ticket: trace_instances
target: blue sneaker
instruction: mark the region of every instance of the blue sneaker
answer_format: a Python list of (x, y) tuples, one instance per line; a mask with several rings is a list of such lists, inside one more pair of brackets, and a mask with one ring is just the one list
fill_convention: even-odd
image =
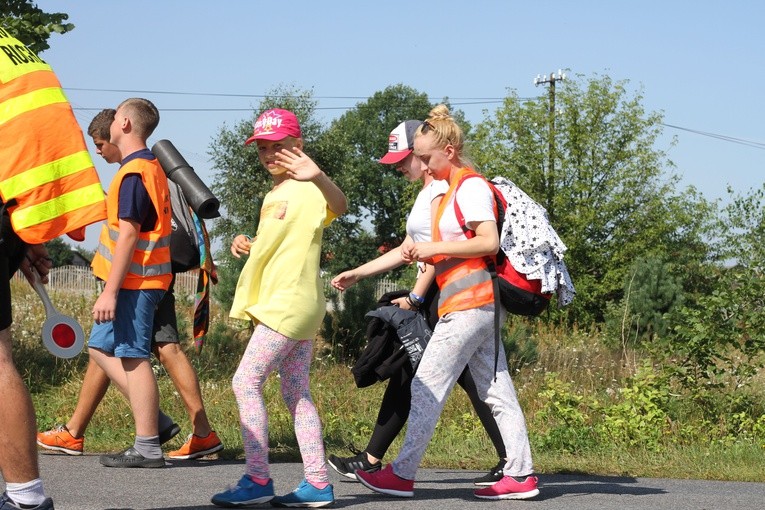
[[(15, 505), (12, 500), (8, 496), (4, 491), (0, 497), (0, 510), (21, 510), (22, 507)], [(39, 505), (31, 508), (31, 510), (54, 510), (52, 499), (48, 497)]]
[(323, 489), (318, 489), (304, 479), (295, 490), (284, 496), (275, 497), (271, 501), (271, 505), (277, 507), (300, 507), (317, 508), (327, 506), (334, 503), (333, 485), (329, 484)]
[(273, 487), (273, 480), (269, 479), (268, 483), (264, 487), (256, 483), (246, 474), (238, 481), (236, 486), (215, 495), (211, 498), (211, 502), (218, 506), (230, 508), (253, 505), (270, 501), (275, 495)]

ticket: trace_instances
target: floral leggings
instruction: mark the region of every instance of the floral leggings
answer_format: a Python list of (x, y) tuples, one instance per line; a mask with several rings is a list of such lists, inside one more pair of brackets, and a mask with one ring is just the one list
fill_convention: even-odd
[(241, 428), (246, 461), (246, 471), (248, 475), (260, 478), (269, 478), (268, 451), (268, 418), (262, 388), (269, 374), (278, 369), (280, 377), (282, 396), (293, 418), (296, 435), (304, 465), (305, 479), (312, 484), (329, 482), (326, 466), (321, 424), (317, 411), (311, 399), (309, 384), (309, 373), (313, 344), (313, 340), (293, 340), (259, 323), (255, 329), (233, 379), (233, 390), (239, 407)]

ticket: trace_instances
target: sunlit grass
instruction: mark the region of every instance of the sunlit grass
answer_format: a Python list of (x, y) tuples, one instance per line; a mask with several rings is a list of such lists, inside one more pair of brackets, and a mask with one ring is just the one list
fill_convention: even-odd
[[(631, 377), (646, 385), (646, 395), (651, 396), (650, 379), (640, 379), (641, 353), (633, 351), (617, 352), (605, 348), (597, 330), (545, 326), (532, 329), (530, 339), (536, 345), (537, 359), (512, 374), (526, 418), (538, 473), (587, 473), (591, 474), (754, 481), (765, 481), (765, 442), (760, 431), (765, 425), (765, 419), (733, 435), (729, 416), (720, 416), (719, 423), (701, 422), (691, 403), (680, 400), (671, 403), (672, 417), (660, 422), (661, 433), (656, 444), (604, 440), (605, 415), (624, 402), (624, 388)], [(38, 336), (45, 315), (41, 304), (27, 284), (14, 289), (14, 355), (32, 391), (40, 430), (66, 422), (75, 406), (87, 360), (86, 353), (66, 362), (48, 355)], [(177, 305), (187, 353), (198, 372), (209, 419), (227, 448), (220, 455), (225, 458), (243, 457), (237, 409), (230, 381), (250, 333), (241, 323), (229, 321), (214, 305), (211, 331), (204, 349), (197, 354), (190, 338), (190, 302)], [(323, 422), (327, 453), (348, 454), (347, 445), (364, 448), (370, 436), (384, 388), (381, 384), (357, 390), (348, 366), (317, 360), (312, 368), (311, 391)], [(457, 386), (448, 401), (422, 463), (426, 467), (484, 470), (497, 463), (496, 454), (464, 392)], [(127, 402), (112, 388), (99, 408), (87, 432), (85, 447), (88, 452), (116, 451), (133, 442), (133, 421)], [(280, 396), (278, 376), (272, 375), (264, 388), (269, 413), (271, 457), (273, 461), (300, 461), (291, 419)], [(165, 447), (178, 448), (192, 428), (181, 400), (165, 371), (155, 363), (163, 410), (180, 424), (183, 432)], [(90, 329), (90, 310), (94, 296), (54, 294), (54, 301), (65, 313), (78, 317), (87, 333)], [(385, 460), (393, 460), (403, 441), (402, 433), (392, 446)], [(762, 392), (750, 395), (759, 410), (765, 407)], [(764, 378), (760, 376), (751, 391), (762, 389)]]

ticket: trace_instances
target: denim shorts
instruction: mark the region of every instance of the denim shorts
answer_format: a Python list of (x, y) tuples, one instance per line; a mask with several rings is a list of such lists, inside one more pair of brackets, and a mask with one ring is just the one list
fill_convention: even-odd
[(137, 290), (121, 289), (118, 294), (117, 299), (115, 320), (98, 324), (94, 323), (89, 339), (88, 346), (112, 355), (118, 358), (150, 358), (154, 317), (156, 308), (166, 291), (153, 289), (149, 290)]

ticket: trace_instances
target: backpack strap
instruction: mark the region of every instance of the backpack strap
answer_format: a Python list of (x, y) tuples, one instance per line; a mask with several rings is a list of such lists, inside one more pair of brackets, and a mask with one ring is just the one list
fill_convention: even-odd
[[(454, 205), (455, 215), (459, 225), (465, 235), (469, 239), (475, 237), (475, 232), (467, 227), (465, 219), (457, 200), (457, 192), (464, 181), (469, 178), (474, 177), (478, 177), (484, 180), (489, 186), (493, 194), (496, 208), (498, 236), (501, 234), (501, 226), (504, 220), (504, 214), (506, 207), (506, 202), (503, 196), (495, 186), (481, 175), (477, 173), (469, 173), (460, 180), (455, 188), (453, 201)], [(498, 367), (498, 359), (500, 339), (500, 318), (499, 307), (501, 306), (498, 276), (496, 266), (504, 260), (504, 254), (500, 247), (496, 258), (497, 264), (495, 264), (495, 259), (489, 256), (484, 257), (487, 268), (491, 276), (494, 295), (495, 312), (494, 317), (495, 347), (494, 372), (496, 382), (496, 375)]]

